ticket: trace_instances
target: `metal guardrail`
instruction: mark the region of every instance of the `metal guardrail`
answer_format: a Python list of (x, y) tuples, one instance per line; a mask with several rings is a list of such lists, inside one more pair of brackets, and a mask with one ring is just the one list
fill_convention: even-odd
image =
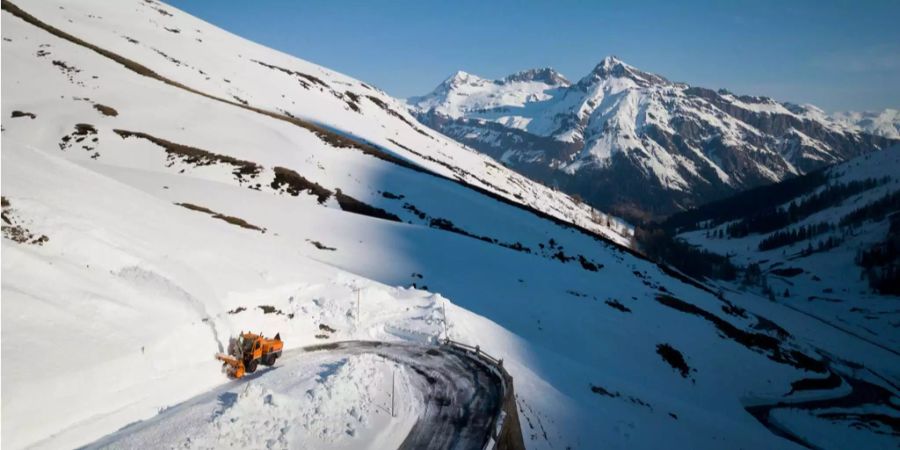
[[(502, 398), (500, 410), (492, 420), (489, 428), (490, 432), (487, 441), (484, 446), (483, 450), (524, 450), (525, 448), (518, 416), (512, 377), (504, 367), (502, 358), (496, 358), (485, 352), (478, 346), (473, 346), (449, 339), (439, 339), (435, 336), (429, 335), (431, 339), (426, 339), (428, 344), (436, 344), (450, 347), (474, 357), (475, 360), (480, 362), (501, 380)], [(304, 351), (334, 350), (350, 342), (366, 343), (368, 341), (344, 341), (318, 344), (300, 348)], [(391, 331), (426, 335), (399, 327), (392, 327)], [(380, 343), (372, 341), (367, 343), (375, 345)]]
[(483, 449), (488, 450), (504, 450), (511, 449), (516, 450), (525, 448), (523, 442), (516, 408), (515, 395), (513, 389), (513, 379), (503, 366), (503, 359), (494, 357), (480, 349), (479, 345), (473, 346), (446, 338), (441, 343), (475, 355), (476, 359), (484, 363), (501, 381), (503, 396), (500, 412), (494, 417), (490, 429), (490, 435)]

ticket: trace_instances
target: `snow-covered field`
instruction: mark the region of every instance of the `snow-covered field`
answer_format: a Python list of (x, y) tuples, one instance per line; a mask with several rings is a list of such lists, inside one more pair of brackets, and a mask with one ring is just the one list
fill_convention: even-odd
[[(72, 40), (58, 37), (11, 14), (2, 2), (2, 186), (4, 223), (2, 249), (2, 447), (67, 448), (85, 445), (200, 394), (231, 390), (213, 357), (237, 331), (280, 332), (288, 348), (349, 339), (428, 342), (443, 336), (474, 345), (501, 359), (514, 378), (520, 419), (527, 448), (654, 448), (675, 443), (684, 448), (798, 448), (772, 433), (744, 409), (748, 399), (778, 401), (796, 380), (828, 375), (798, 355), (831, 360), (830, 370), (852, 376), (857, 362), (890, 382), (864, 375), (896, 395), (900, 366), (897, 355), (787, 311), (787, 323), (767, 304), (725, 299), (676, 278), (614, 243), (627, 244), (629, 229), (620, 222), (597, 221), (593, 211), (415, 123), (398, 102), (364, 83), (248, 42), (160, 3), (149, 1), (21, 1), (15, 3), (40, 20), (183, 85), (163, 82)], [(295, 387), (280, 381), (290, 370), (277, 370), (237, 392), (233, 409), (202, 401), (197, 411), (223, 411), (219, 420), (179, 430), (207, 445), (218, 425), (252, 448), (278, 437), (225, 423), (251, 421), (274, 401), (281, 417), (306, 423), (302, 413), (311, 409), (298, 390), (320, 389), (323, 408), (377, 400), (376, 392), (355, 397), (345, 389), (379, 361), (350, 359), (334, 375), (343, 400), (330, 402), (316, 361), (287, 364), (281, 367), (301, 372)], [(372, 412), (365, 423), (333, 440), (314, 425), (297, 432), (336, 447), (357, 448), (402, 440), (411, 415), (388, 421)], [(825, 425), (863, 445), (873, 440), (844, 420)], [(792, 335), (781, 334), (753, 312), (763, 313)], [(707, 316), (662, 299), (667, 295), (694, 306)], [(731, 301), (746, 303), (744, 314), (729, 307)], [(572, 222), (605, 238), (572, 228)]]

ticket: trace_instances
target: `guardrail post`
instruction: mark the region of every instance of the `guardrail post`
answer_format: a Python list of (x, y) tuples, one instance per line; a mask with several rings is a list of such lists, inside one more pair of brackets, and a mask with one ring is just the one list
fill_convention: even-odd
[(481, 353), (480, 345), (472, 346), (445, 337), (443, 341), (446, 345), (453, 347), (467, 354), (475, 354), (485, 364), (491, 366), (492, 370), (500, 376), (504, 398), (500, 413), (492, 421), (488, 442), (485, 443), (484, 450), (495, 449), (506, 449), (517, 450), (525, 448), (522, 438), (522, 433), (517, 414), (515, 397), (512, 378), (503, 366), (503, 358), (496, 359), (487, 353)]

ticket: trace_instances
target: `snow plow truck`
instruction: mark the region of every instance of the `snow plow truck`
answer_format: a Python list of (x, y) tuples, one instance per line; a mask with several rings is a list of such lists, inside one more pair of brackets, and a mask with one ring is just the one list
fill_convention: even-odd
[(223, 362), (223, 370), (231, 377), (239, 379), (247, 373), (254, 373), (259, 365), (272, 366), (282, 353), (283, 343), (278, 332), (273, 339), (266, 338), (260, 334), (247, 333), (241, 332), (237, 337), (230, 340), (228, 354), (218, 353), (215, 357)]

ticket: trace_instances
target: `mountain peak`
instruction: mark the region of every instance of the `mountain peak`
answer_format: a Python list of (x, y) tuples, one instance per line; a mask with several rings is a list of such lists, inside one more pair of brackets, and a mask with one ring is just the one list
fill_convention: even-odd
[(551, 85), (562, 86), (568, 86), (570, 83), (568, 79), (553, 68), (547, 67), (541, 68), (524, 70), (510, 75), (506, 77), (501, 81), (502, 83), (519, 82), (528, 82), (532, 81), (541, 82)]
[(455, 79), (460, 78), (465, 79), (463, 78), (467, 78), (472, 75), (462, 70), (458, 70), (449, 78)]
[(619, 65), (624, 66), (628, 66), (621, 60), (613, 55), (609, 55), (604, 58), (595, 68), (604, 68), (609, 69)]
[(458, 70), (455, 72), (445, 80), (449, 82), (456, 81), (464, 81), (469, 79), (473, 75), (466, 72), (462, 70)]
[(642, 71), (624, 62), (615, 56), (610, 55), (605, 57), (601, 62), (597, 64), (593, 70), (581, 83), (592, 83), (600, 79), (621, 78), (631, 79), (641, 86), (648, 86), (652, 84), (667, 84), (670, 82), (662, 77), (654, 74)]
[(462, 85), (471, 84), (479, 82), (484, 80), (482, 78), (464, 71), (462, 70), (458, 70), (442, 82), (441, 85), (448, 87), (457, 87)]
[(616, 76), (619, 76), (629, 70), (637, 70), (637, 69), (629, 65), (615, 56), (610, 55), (602, 59), (594, 68), (592, 72), (595, 73), (605, 75), (612, 74)]

